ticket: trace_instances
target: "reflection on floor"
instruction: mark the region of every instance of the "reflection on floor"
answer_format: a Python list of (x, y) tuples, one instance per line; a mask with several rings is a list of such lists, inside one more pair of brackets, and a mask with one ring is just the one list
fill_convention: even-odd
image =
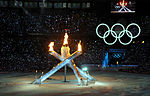
[(46, 80), (43, 84), (39, 85), (35, 85), (30, 83), (35, 79), (35, 73), (9, 73), (1, 72), (0, 75), (0, 92), (1, 96), (48, 96), (57, 96), (55, 95), (68, 96), (72, 95), (75, 96), (122, 96), (150, 96), (150, 75), (141, 74), (137, 74), (118, 72), (107, 72), (101, 71), (103, 72), (90, 72), (90, 73), (93, 77), (97, 79), (97, 80), (94, 85), (93, 83), (88, 85), (89, 86), (79, 86), (78, 87), (76, 78), (72, 72), (71, 72), (67, 74), (67, 78), (68, 82), (64, 83), (63, 81), (64, 77), (63, 72), (59, 72), (55, 74), (50, 78), (52, 79)]

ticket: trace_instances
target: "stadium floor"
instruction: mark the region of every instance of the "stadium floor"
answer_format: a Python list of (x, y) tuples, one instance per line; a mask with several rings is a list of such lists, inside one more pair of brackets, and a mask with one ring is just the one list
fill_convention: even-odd
[[(67, 79), (69, 82), (64, 83), (63, 81), (64, 77), (63, 72), (58, 72), (51, 77), (51, 80), (46, 80), (43, 84), (39, 85), (37, 84), (35, 85), (30, 83), (34, 80), (35, 76), (35, 73), (20, 73), (0, 72), (0, 96), (71, 96), (69, 95), (78, 96), (150, 96), (150, 75), (140, 74), (127, 73), (119, 72), (112, 72), (100, 71), (98, 72), (92, 72), (90, 73), (93, 77), (97, 79), (98, 80), (94, 83), (96, 84), (90, 84), (87, 86), (79, 86), (77, 85), (77, 81), (75, 77), (72, 72), (68, 73), (67, 74)], [(38, 76), (40, 74), (39, 72)]]

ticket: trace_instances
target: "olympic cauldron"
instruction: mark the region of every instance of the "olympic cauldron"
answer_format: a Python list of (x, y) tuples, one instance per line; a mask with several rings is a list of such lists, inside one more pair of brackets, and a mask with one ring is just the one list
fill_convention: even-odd
[[(133, 9), (132, 10), (126, 7), (129, 5), (127, 1), (123, 0), (119, 2), (116, 5), (119, 7), (116, 7), (116, 8), (121, 8), (119, 10), (116, 11), (111, 11), (112, 13), (135, 13), (135, 11)], [(131, 4), (133, 3), (130, 3), (130, 6), (132, 6)], [(132, 2), (130, 1), (130, 2)], [(134, 1), (133, 1), (134, 2)], [(118, 5), (119, 5), (119, 6)]]
[[(122, 8), (118, 11), (121, 12), (123, 12), (121, 11), (126, 12), (133, 12), (131, 10), (126, 7), (127, 6), (127, 2), (126, 2), (123, 0), (123, 1), (119, 3)], [(123, 11), (123, 10), (124, 10), (125, 11)]]
[(84, 79), (88, 80), (89, 81), (94, 81), (95, 79), (91, 76), (88, 74), (87, 74), (80, 69), (80, 68), (76, 66), (73, 60), (73, 59), (82, 54), (82, 51), (81, 40), (78, 44), (78, 50), (72, 54), (70, 54), (70, 48), (68, 44), (68, 35), (69, 34), (65, 33), (64, 40), (63, 44), (61, 48), (61, 55), (59, 54), (55, 51), (54, 50), (53, 45), (54, 47), (54, 42), (51, 42), (49, 45), (49, 53), (61, 61), (62, 62), (58, 63), (56, 67), (55, 67), (44, 75), (34, 81), (33, 80), (33, 84), (42, 84), (40, 83), (44, 81), (51, 76), (57, 71), (63, 67), (67, 66), (66, 65), (72, 69), (78, 81), (78, 85), (82, 85)]

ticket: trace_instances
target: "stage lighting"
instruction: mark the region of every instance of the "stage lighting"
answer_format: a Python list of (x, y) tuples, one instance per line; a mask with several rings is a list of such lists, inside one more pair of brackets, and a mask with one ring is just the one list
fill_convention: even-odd
[(89, 70), (88, 69), (87, 67), (83, 67), (82, 70), (83, 71), (85, 72)]

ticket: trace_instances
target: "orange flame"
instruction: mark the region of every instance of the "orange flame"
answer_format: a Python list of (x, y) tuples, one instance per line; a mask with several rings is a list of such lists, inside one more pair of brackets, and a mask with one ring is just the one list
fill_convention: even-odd
[(78, 44), (78, 51), (82, 51), (81, 40)]
[(123, 0), (124, 1), (120, 2), (120, 4), (122, 7), (127, 6), (127, 2), (126, 2)]
[(54, 42), (50, 42), (49, 47), (49, 51), (54, 51), (53, 46), (54, 46)]
[(63, 45), (69, 44), (68, 43), (68, 37), (69, 37), (67, 33), (65, 33)]

